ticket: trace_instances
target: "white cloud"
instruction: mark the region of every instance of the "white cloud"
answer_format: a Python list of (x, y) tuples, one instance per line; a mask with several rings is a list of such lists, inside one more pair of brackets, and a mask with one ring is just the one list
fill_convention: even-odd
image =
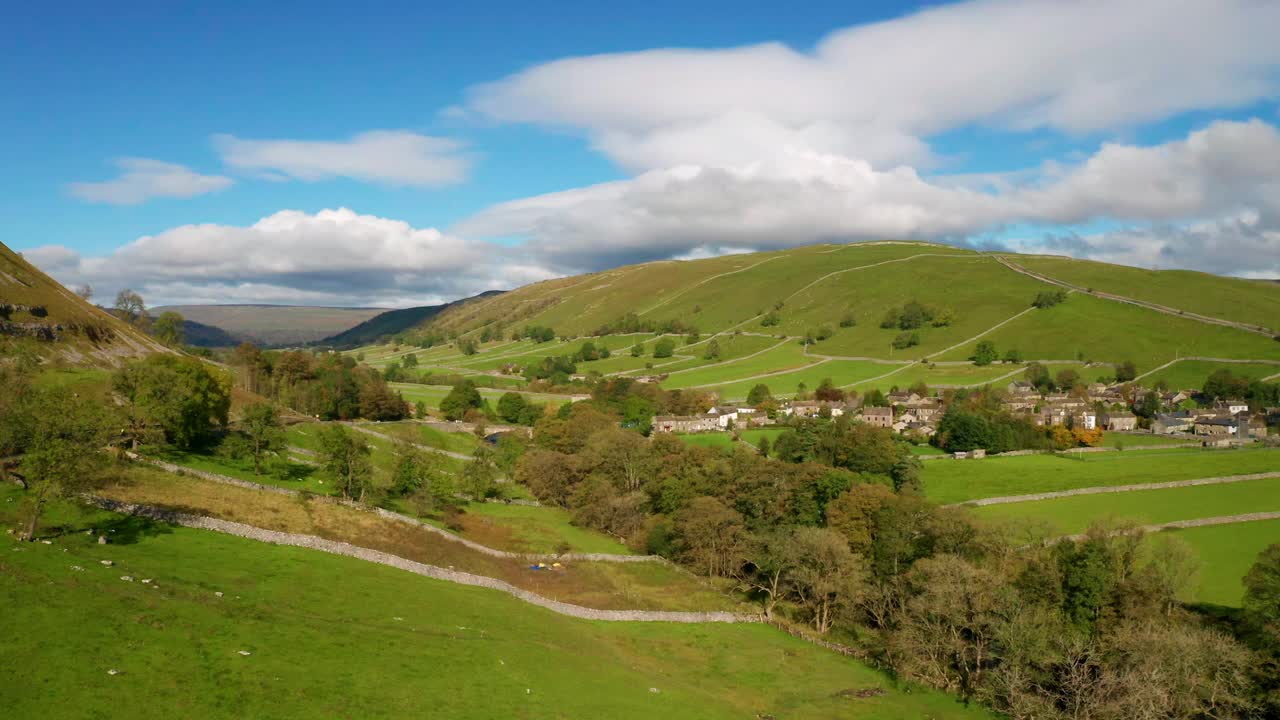
[(493, 289), (505, 289), (554, 276), (552, 271), (524, 260), (518, 251), (509, 252), (481, 241), (468, 242), (431, 228), (417, 229), (404, 222), (360, 214), (344, 208), (311, 214), (290, 210), (280, 211), (248, 226), (188, 225), (138, 239), (103, 257), (83, 257), (58, 245), (36, 248), (25, 253), (30, 260), (65, 284), (92, 283), (104, 298), (124, 286), (141, 292), (151, 305), (175, 302), (273, 302), (394, 307), (438, 302)]
[(69, 184), (68, 189), (73, 196), (91, 202), (124, 205), (135, 205), (157, 197), (187, 198), (224, 189), (232, 185), (234, 181), (229, 177), (199, 174), (182, 165), (144, 158), (127, 157), (118, 159), (113, 163), (123, 171), (118, 178), (100, 182), (80, 182)]
[(879, 167), (928, 161), (927, 137), (975, 122), (999, 128), (1047, 128), (1075, 133), (1104, 130), (1161, 119), (1185, 110), (1237, 106), (1277, 95), (1280, 51), (1273, 29), (1280, 25), (1280, 3), (1237, 0), (980, 0), (927, 10), (895, 20), (837, 30), (806, 53), (775, 43), (717, 50), (666, 49), (570, 58), (540, 65), (472, 90), (467, 109), (491, 119), (585, 130), (596, 148), (630, 170), (641, 171), (683, 164), (730, 166), (769, 160), (789, 150), (857, 157)]
[(472, 161), (458, 141), (405, 131), (371, 131), (359, 134), (346, 141), (266, 140), (242, 139), (227, 134), (214, 137), (215, 146), (228, 166), (244, 170), (257, 171), (272, 179), (279, 179), (281, 175), (307, 181), (316, 181), (343, 178), (394, 185), (433, 186), (453, 184), (466, 180)]
[[(886, 238), (956, 240), (1014, 223), (1070, 224), (1105, 219), (1175, 228), (1205, 220), (1254, 212), (1258, 232), (1280, 228), (1280, 134), (1274, 126), (1256, 120), (1248, 122), (1217, 122), (1183, 140), (1150, 147), (1108, 144), (1076, 167), (1047, 166), (1034, 173), (1014, 173), (990, 190), (977, 189), (969, 177), (958, 183), (924, 178), (905, 166), (884, 172), (861, 160), (794, 151), (775, 162), (724, 168), (688, 166), (647, 172), (633, 179), (519, 200), (494, 206), (452, 228), (460, 236), (528, 236), (530, 253), (556, 268), (588, 269), (718, 247), (778, 248), (826, 240), (844, 241)], [(1241, 273), (1254, 262), (1248, 256), (1214, 264)], [(1193, 241), (1192, 234), (1169, 238), (1172, 243)], [(1170, 258), (1178, 255), (1169, 246), (1162, 252)]]

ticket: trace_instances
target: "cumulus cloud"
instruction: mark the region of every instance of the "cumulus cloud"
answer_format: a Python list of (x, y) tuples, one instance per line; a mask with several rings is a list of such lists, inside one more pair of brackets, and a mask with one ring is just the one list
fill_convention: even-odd
[(1280, 4), (1247, 0), (1085, 0), (978, 0), (924, 11), (890, 21), (852, 27), (832, 33), (809, 52), (774, 43), (716, 50), (666, 49), (570, 58), (542, 64), (471, 91), (467, 109), (494, 120), (574, 128), (587, 132), (595, 147), (623, 166), (638, 172), (684, 164), (732, 166), (761, 161), (796, 150), (861, 158), (878, 167), (929, 161), (928, 136), (974, 123), (1005, 129), (1046, 128), (1074, 133), (1104, 130), (1161, 119), (1185, 110), (1238, 106), (1277, 94), (1280, 48), (1272, 29), (1280, 25)]
[(102, 257), (85, 257), (57, 245), (27, 250), (26, 257), (65, 284), (92, 283), (105, 296), (124, 286), (139, 290), (151, 305), (172, 302), (265, 302), (396, 307), (435, 303), (493, 289), (506, 289), (552, 276), (553, 272), (524, 260), (518, 251), (508, 252), (503, 260), (501, 249), (482, 242), (467, 242), (433, 228), (419, 229), (401, 221), (359, 214), (344, 208), (311, 214), (290, 210), (280, 211), (249, 226), (207, 224), (181, 226), (153, 236), (142, 237)]
[(269, 178), (278, 179), (282, 176), (307, 181), (315, 181), (344, 178), (402, 186), (435, 186), (459, 183), (467, 178), (472, 162), (459, 141), (400, 130), (364, 132), (344, 141), (313, 141), (284, 139), (256, 140), (224, 135), (215, 137), (214, 142), (225, 164), (236, 169), (255, 171)]
[[(1201, 221), (1252, 212), (1259, 232), (1280, 227), (1280, 132), (1273, 126), (1257, 120), (1246, 122), (1219, 121), (1178, 141), (1147, 147), (1109, 143), (1078, 166), (1050, 165), (1032, 172), (1012, 174), (987, 190), (968, 179), (958, 182), (927, 178), (906, 167), (880, 171), (864, 160), (794, 150), (776, 161), (725, 168), (686, 166), (646, 172), (632, 179), (499, 204), (460, 223), (452, 230), (465, 236), (521, 235), (530, 238), (529, 252), (553, 266), (584, 270), (723, 247), (778, 248), (824, 240), (845, 241), (891, 238), (955, 241), (1015, 223), (1072, 224), (1104, 219), (1174, 228)], [(1190, 261), (1195, 254), (1177, 254), (1176, 245), (1193, 242), (1194, 234), (1170, 234), (1161, 256)], [(1248, 255), (1215, 263), (1238, 273), (1254, 265)], [(1280, 255), (1273, 241), (1258, 248)], [(1152, 229), (1144, 236), (1155, 239), (1159, 231)]]
[(80, 182), (69, 184), (68, 189), (73, 196), (90, 202), (123, 205), (135, 205), (157, 197), (187, 198), (221, 190), (231, 186), (234, 181), (226, 176), (202, 175), (182, 165), (145, 158), (128, 157), (115, 160), (114, 164), (122, 171), (120, 176), (111, 180), (99, 182)]

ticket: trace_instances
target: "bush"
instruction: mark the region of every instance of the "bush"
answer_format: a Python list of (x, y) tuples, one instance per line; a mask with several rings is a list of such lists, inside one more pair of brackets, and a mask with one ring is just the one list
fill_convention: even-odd
[(675, 347), (674, 342), (669, 338), (664, 337), (657, 341), (654, 347), (653, 357), (659, 359), (672, 357)]
[(844, 314), (838, 325), (842, 328), (854, 327), (856, 324), (856, 319), (852, 312)]
[(893, 349), (904, 349), (918, 345), (920, 341), (918, 333), (912, 332), (902, 332), (897, 335), (892, 342)]

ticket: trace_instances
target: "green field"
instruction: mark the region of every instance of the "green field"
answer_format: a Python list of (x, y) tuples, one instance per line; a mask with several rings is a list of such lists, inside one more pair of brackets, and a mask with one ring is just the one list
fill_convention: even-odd
[(745, 380), (704, 388), (719, 394), (722, 399), (739, 400), (744, 399), (755, 385), (764, 383), (775, 397), (790, 397), (796, 394), (802, 382), (810, 393), (824, 380), (829, 378), (838, 387), (854, 384), (857, 379), (877, 376), (894, 371), (894, 365), (854, 360), (828, 360), (796, 371), (750, 380)]
[[(452, 386), (434, 385), (424, 385), (409, 383), (390, 383), (391, 387), (400, 393), (406, 401), (411, 402), (424, 401), (429, 407), (438, 409), (441, 401), (452, 391)], [(570, 396), (554, 394), (521, 392), (527, 401), (539, 403), (548, 403), (557, 406), (571, 400)], [(502, 395), (515, 390), (488, 388), (478, 388), (482, 397), (488, 400), (491, 404), (495, 404)]]
[[(714, 337), (720, 348), (720, 358), (709, 360), (703, 357), (712, 338), (705, 335), (699, 343), (691, 345), (681, 345), (675, 349), (675, 354), (686, 358), (656, 359), (651, 358), (651, 348), (645, 348), (649, 354), (639, 359), (645, 361), (637, 369), (626, 374), (632, 375), (658, 373), (670, 373), (693, 369), (712, 364), (725, 362), (757, 353), (779, 344), (781, 339), (771, 336), (736, 334), (727, 334)], [(594, 364), (603, 367), (615, 358)], [(653, 364), (652, 369), (644, 368), (645, 363)]]
[[(540, 553), (554, 553), (559, 551), (562, 545), (567, 545), (573, 552), (627, 554), (634, 554), (627, 546), (613, 538), (595, 531), (573, 525), (569, 512), (557, 507), (493, 503), (472, 503), (466, 507), (465, 536), (496, 548), (517, 552)], [(501, 536), (502, 542), (491, 542), (496, 536)]]
[[(457, 586), (362, 561), (100, 513), (62, 512), (55, 521), (69, 532), (48, 545), (18, 543), (0, 535), (0, 601), (7, 609), (0, 617), (0, 690), (9, 717), (118, 718), (516, 717), (701, 718), (783, 717), (827, 718), (852, 712), (861, 718), (990, 717), (937, 692), (898, 689), (886, 675), (761, 625), (612, 624), (566, 618), (487, 589)], [(841, 689), (887, 687), (886, 695), (865, 700), (839, 697)], [(114, 543), (100, 547), (78, 529), (91, 526), (112, 536)], [(14, 504), (0, 503), (7, 522)]]
[(1206, 527), (1172, 530), (1161, 533), (1181, 538), (1190, 544), (1199, 554), (1200, 566), (1197, 586), (1187, 600), (1227, 606), (1239, 606), (1244, 591), (1242, 579), (1255, 562), (1259, 553), (1271, 544), (1280, 543), (1280, 520), (1268, 520)]
[(1059, 491), (1086, 487), (1149, 483), (1274, 471), (1280, 468), (1280, 449), (1209, 450), (1179, 449), (1052, 455), (1033, 455), (1003, 458), (993, 457), (980, 460), (936, 461), (925, 463), (921, 475), (929, 498), (940, 503), (956, 503), (980, 498)]
[(799, 368), (819, 362), (819, 358), (805, 356), (803, 347), (798, 342), (788, 341), (756, 356), (707, 366), (684, 372), (674, 373), (662, 383), (663, 387), (670, 389), (706, 386), (725, 383), (741, 378), (747, 378), (763, 374)]
[[(1002, 354), (1011, 347), (1020, 350), (1026, 359), (1074, 360), (1119, 362), (1132, 359), (1141, 373), (1181, 356), (1197, 356), (1248, 359), (1280, 359), (1280, 344), (1270, 338), (1237, 329), (1204, 323), (1073, 292), (1063, 303), (1047, 309), (1033, 311), (985, 336)], [(972, 355), (975, 342), (936, 358), (944, 360), (964, 359)]]
[(1078, 496), (979, 507), (972, 510), (980, 517), (1001, 520), (1032, 520), (1044, 523), (1055, 535), (1083, 533), (1095, 521), (1105, 518), (1131, 520), (1143, 525), (1161, 524), (1175, 521), (1259, 512), (1280, 511), (1280, 477), (1232, 483)]
[(1192, 312), (1207, 316), (1264, 326), (1280, 331), (1280, 286), (1265, 281), (1230, 278), (1183, 270), (1150, 270), (1075, 259), (1010, 255), (1012, 261), (1044, 276), (1083, 287)]
[(465, 454), (472, 454), (480, 444), (480, 439), (470, 432), (447, 432), (421, 423), (410, 421), (374, 423), (367, 425), (371, 430), (410, 442), (442, 450)]
[(1141, 378), (1140, 382), (1151, 387), (1162, 380), (1170, 389), (1201, 389), (1209, 376), (1217, 370), (1226, 370), (1237, 376), (1253, 379), (1259, 379), (1280, 373), (1280, 364), (1242, 363), (1217, 363), (1209, 361), (1182, 360), (1168, 367)]

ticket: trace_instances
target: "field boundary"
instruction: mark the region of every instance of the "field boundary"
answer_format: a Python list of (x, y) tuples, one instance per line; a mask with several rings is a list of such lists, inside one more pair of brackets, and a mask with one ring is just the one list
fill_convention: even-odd
[(153, 506), (118, 502), (102, 498), (88, 497), (90, 503), (107, 510), (193, 528), (231, 535), (270, 544), (305, 548), (380, 564), (438, 580), (500, 591), (528, 603), (560, 614), (583, 619), (609, 621), (696, 623), (752, 623), (761, 621), (758, 616), (721, 611), (699, 612), (629, 610), (602, 610), (556, 601), (488, 576), (478, 575), (421, 563), (380, 551), (309, 535), (269, 530), (250, 525), (203, 516), (176, 512)]
[(1272, 338), (1276, 334), (1274, 330), (1261, 326), (1218, 318), (1159, 304), (1083, 287), (1059, 280), (1026, 268), (1000, 255), (993, 255), (998, 262), (1013, 271), (1044, 282), (1084, 293), (1092, 296), (1136, 306), (1174, 316), (1182, 317), (1204, 323), (1229, 327), (1250, 332)]
[[(1173, 521), (1167, 523), (1139, 526), (1136, 530), (1143, 533), (1154, 533), (1168, 530), (1183, 529), (1250, 522), (1274, 520), (1280, 520), (1280, 511), (1263, 512)], [(1050, 542), (1059, 542), (1067, 540), (1082, 540), (1088, 537), (1087, 533), (1055, 537)]]
[[(335, 504), (361, 511), (370, 512), (384, 519), (415, 526), (480, 553), (493, 557), (526, 561), (551, 561), (558, 560), (618, 563), (647, 562), (668, 563), (665, 558), (655, 555), (629, 555), (606, 553), (567, 553), (562, 555), (512, 552), (492, 548), (417, 519), (382, 508), (373, 507), (325, 495), (312, 495), (311, 499)], [(295, 490), (257, 483), (215, 473), (189, 468), (165, 461), (144, 456), (134, 456), (137, 460), (171, 473), (189, 475), (213, 482), (230, 485), (246, 489), (296, 497), (301, 493)]]
[(1060, 491), (1011, 496), (984, 498), (948, 505), (944, 507), (958, 507), (969, 506), (978, 507), (994, 505), (1022, 503), (1078, 496), (1179, 488), (1253, 481), (1280, 477), (1280, 472), (1264, 472), (1239, 475), (1223, 476), (1157, 483), (1091, 487)]

